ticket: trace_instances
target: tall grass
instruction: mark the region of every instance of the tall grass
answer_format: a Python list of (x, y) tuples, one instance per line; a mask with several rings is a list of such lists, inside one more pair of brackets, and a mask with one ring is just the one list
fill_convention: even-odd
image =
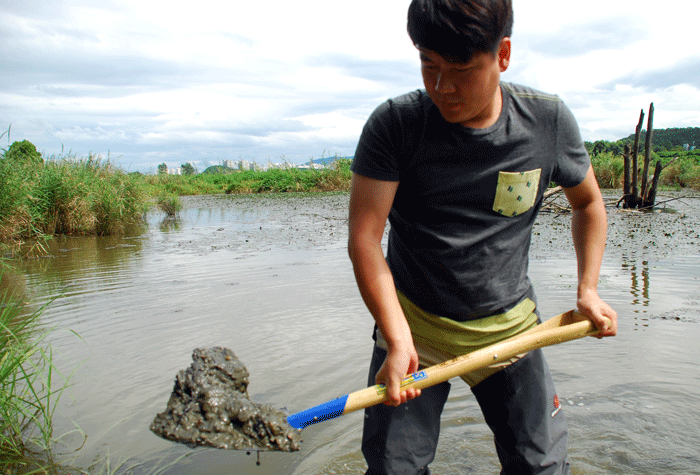
[(89, 155), (86, 159), (69, 155), (44, 159), (36, 151), (30, 143), (25, 141), (25, 147), (15, 147), (16, 143), (0, 155), (0, 243), (7, 251), (18, 252), (26, 242), (35, 243), (25, 253), (41, 246), (42, 239), (55, 234), (97, 234), (101, 235), (119, 233), (143, 219), (143, 215), (148, 208), (148, 198), (144, 180), (137, 175), (124, 172), (99, 156)]
[(271, 168), (267, 170), (253, 170), (235, 171), (230, 173), (185, 175), (179, 176), (167, 175), (147, 176), (145, 180), (152, 196), (215, 194), (228, 193), (238, 194), (274, 192), (349, 191), (350, 177), (350, 159), (337, 159), (330, 168), (304, 170), (293, 167), (287, 168)]
[(45, 334), (39, 334), (38, 320), (43, 308), (29, 315), (22, 315), (22, 306), (7, 293), (0, 298), (0, 473), (52, 473), (55, 468), (51, 460), (52, 426), (53, 413), (63, 388), (55, 390), (55, 374), (50, 347), (43, 342)]
[[(675, 189), (689, 188), (700, 191), (700, 157), (695, 154), (679, 152), (675, 153), (652, 154), (650, 174), (653, 174), (656, 161), (660, 160), (664, 167), (660, 176), (659, 186)], [(622, 188), (624, 176), (624, 161), (622, 156), (607, 152), (591, 157), (594, 172), (601, 188)], [(643, 157), (639, 157), (640, 175), (642, 171), (641, 166)]]
[(209, 194), (222, 194), (226, 188), (228, 175), (221, 174), (175, 175), (169, 175), (161, 174), (159, 175), (144, 176), (144, 180), (151, 195), (156, 197), (173, 195), (180, 196), (185, 196)]
[(664, 170), (661, 176), (663, 184), (679, 188), (692, 188), (696, 190), (700, 190), (700, 161), (696, 156), (687, 155), (683, 156), (678, 156), (678, 159), (670, 159), (666, 158), (664, 162), (668, 165)]
[(165, 212), (168, 217), (175, 217), (180, 210), (181, 210), (182, 204), (179, 199), (178, 195), (172, 194), (162, 194), (157, 197), (156, 201), (158, 208)]

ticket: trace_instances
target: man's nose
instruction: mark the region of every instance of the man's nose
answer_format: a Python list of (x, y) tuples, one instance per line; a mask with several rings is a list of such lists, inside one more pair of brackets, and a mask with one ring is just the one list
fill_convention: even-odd
[(455, 88), (454, 84), (451, 78), (443, 72), (441, 70), (437, 75), (435, 87), (435, 91), (441, 93), (454, 92)]

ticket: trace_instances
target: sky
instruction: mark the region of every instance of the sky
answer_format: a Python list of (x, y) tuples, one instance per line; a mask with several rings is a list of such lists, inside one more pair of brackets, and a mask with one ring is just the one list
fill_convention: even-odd
[[(409, 0), (355, 0), (342, 3), (330, 0), (207, 0), (162, 2), (153, 0), (0, 0), (0, 135), (0, 149), (17, 140), (29, 140), (46, 156), (102, 156), (127, 171), (154, 173), (161, 162), (173, 168), (190, 161), (200, 170), (227, 160), (298, 164), (330, 155), (352, 156), (366, 118), (384, 100), (422, 87), (418, 55), (404, 28)], [(700, 52), (695, 31), (700, 23), (700, 3), (693, 1), (590, 0), (581, 3), (556, 0), (515, 0), (512, 63), (501, 79), (558, 94), (576, 115), (584, 141), (615, 140), (633, 134), (641, 111), (654, 102), (654, 128), (700, 127)]]

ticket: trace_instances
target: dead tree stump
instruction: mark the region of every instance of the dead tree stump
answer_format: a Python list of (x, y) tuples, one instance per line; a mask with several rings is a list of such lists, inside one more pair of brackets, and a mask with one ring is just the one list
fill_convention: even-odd
[(645, 114), (643, 108), (636, 129), (634, 144), (630, 155), (629, 146), (625, 145), (624, 160), (624, 171), (623, 194), (621, 201), (624, 209), (644, 209), (653, 208), (655, 201), (660, 174), (663, 169), (661, 163), (657, 161), (653, 178), (650, 186), (648, 181), (652, 147), (654, 106), (651, 102), (649, 109), (649, 113), (645, 141), (645, 154), (640, 187), (639, 182), (639, 168), (638, 159), (640, 138)]

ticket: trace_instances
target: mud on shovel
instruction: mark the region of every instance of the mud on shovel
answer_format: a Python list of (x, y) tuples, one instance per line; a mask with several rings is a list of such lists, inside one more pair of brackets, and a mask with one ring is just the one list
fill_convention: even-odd
[[(491, 364), (496, 364), (528, 351), (576, 339), (597, 334), (598, 330), (590, 320), (573, 309), (552, 318), (528, 331), (487, 347), (421, 370), (406, 377), (401, 384), (402, 388), (414, 388), (423, 389)], [(379, 384), (346, 395), (306, 410), (288, 416), (287, 421), (292, 427), (299, 429), (384, 402), (387, 398), (385, 385)]]

